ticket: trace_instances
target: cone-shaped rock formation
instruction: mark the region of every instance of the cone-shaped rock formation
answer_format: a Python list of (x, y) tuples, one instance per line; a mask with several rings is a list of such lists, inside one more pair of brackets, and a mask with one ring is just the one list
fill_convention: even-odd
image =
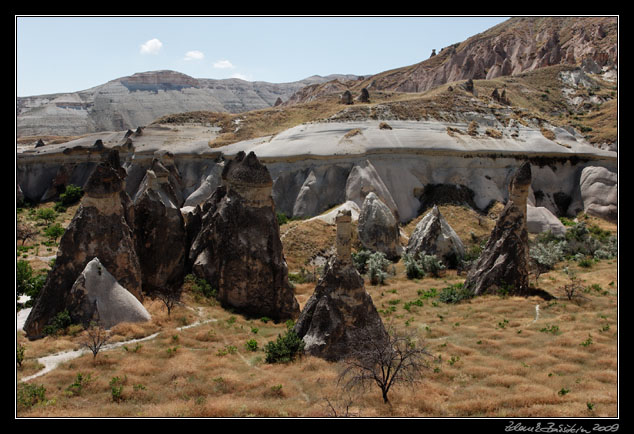
[(509, 199), (496, 224), (482, 253), (477, 261), (468, 273), (464, 287), (476, 295), (489, 293), (493, 294), (501, 292), (518, 295), (527, 295), (529, 290), (529, 276), (528, 234), (526, 226), (527, 204), (528, 191), (531, 183), (531, 170), (530, 163), (526, 162), (516, 172), (509, 186)]
[(351, 212), (347, 210), (339, 213), (336, 219), (337, 227), (336, 249), (337, 253), (329, 262), (323, 275), (317, 285), (314, 293), (307, 302), (293, 330), (305, 341), (304, 352), (328, 360), (340, 360), (360, 350), (359, 346), (369, 338), (376, 341), (387, 339), (387, 333), (369, 294), (365, 290), (363, 279), (352, 264), (350, 253), (351, 227)]

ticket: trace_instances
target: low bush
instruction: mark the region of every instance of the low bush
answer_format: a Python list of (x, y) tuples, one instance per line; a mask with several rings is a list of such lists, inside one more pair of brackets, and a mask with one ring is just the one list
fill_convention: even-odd
[(292, 361), (302, 353), (305, 345), (304, 341), (289, 327), (284, 335), (279, 335), (275, 341), (270, 341), (265, 345), (264, 349), (266, 356), (265, 361), (268, 363), (288, 363)]

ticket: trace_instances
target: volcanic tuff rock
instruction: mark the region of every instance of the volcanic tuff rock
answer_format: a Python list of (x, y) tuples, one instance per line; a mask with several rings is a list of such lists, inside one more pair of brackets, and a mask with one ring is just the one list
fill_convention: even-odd
[(437, 206), (434, 206), (431, 211), (424, 216), (417, 225), (410, 238), (406, 250), (407, 254), (414, 255), (435, 255), (442, 260), (444, 264), (451, 266), (456, 264), (458, 259), (465, 255), (464, 245), (458, 236), (441, 214)]
[(99, 260), (96, 256), (86, 266), (72, 286), (68, 296), (68, 308), (70, 316), (78, 323), (88, 326), (93, 321), (105, 328), (108, 329), (122, 322), (141, 322), (148, 321), (152, 318), (140, 301), (117, 282), (114, 277)]
[(272, 180), (268, 171), (258, 160), (253, 151), (247, 155), (240, 153), (224, 167), (222, 174), (223, 185), (217, 188), (212, 196), (202, 207), (203, 214), (201, 228), (191, 247), (190, 256), (194, 273), (208, 280), (218, 291), (218, 298), (222, 304), (250, 316), (260, 317), (265, 316), (279, 321), (299, 316), (299, 307), (288, 280), (288, 269), (284, 258), (275, 209), (271, 195)]
[(138, 192), (133, 200), (135, 213), (134, 226), (134, 231), (136, 239), (136, 248), (139, 259), (143, 281), (143, 289), (144, 293), (164, 290), (175, 291), (179, 289), (182, 284), (185, 273), (185, 266), (188, 250), (188, 239), (185, 227), (184, 218), (180, 210), (180, 204), (174, 187), (170, 182), (170, 172), (156, 157), (152, 164), (152, 168), (147, 170)]
[(106, 268), (111, 272), (118, 282), (141, 301), (141, 274), (132, 231), (134, 216), (130, 198), (124, 190), (125, 171), (121, 168), (117, 151), (110, 151), (105, 156), (105, 160), (96, 167), (84, 187), (84, 195), (76, 213), (61, 239), (55, 263), (23, 328), (30, 338), (41, 336), (44, 328), (57, 313), (63, 311), (68, 305), (68, 296), (72, 286), (89, 261), (97, 257)]
[(526, 212), (528, 191), (531, 183), (531, 168), (530, 163), (526, 162), (517, 170), (509, 186), (509, 199), (496, 224), (479, 258), (469, 271), (464, 285), (467, 290), (476, 295), (504, 292), (515, 295), (527, 295), (529, 288), (528, 276), (529, 272), (528, 237), (526, 226)]
[(365, 289), (363, 280), (352, 263), (350, 255), (351, 223), (351, 211), (342, 211), (336, 216), (337, 231), (336, 246), (337, 254), (331, 258), (312, 295), (307, 302), (293, 330), (305, 341), (304, 351), (308, 354), (333, 361), (342, 359), (358, 351), (367, 337), (377, 342), (386, 339), (387, 335), (381, 319), (369, 295)]
[(359, 239), (365, 248), (372, 251), (376, 251), (384, 253), (389, 260), (397, 260), (402, 254), (403, 249), (399, 242), (400, 236), (398, 222), (391, 211), (378, 197), (375, 193), (369, 192), (364, 201), (359, 215), (358, 226)]

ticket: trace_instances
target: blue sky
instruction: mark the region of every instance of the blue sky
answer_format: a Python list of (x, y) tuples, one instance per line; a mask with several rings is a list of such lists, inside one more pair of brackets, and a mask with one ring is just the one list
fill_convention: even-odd
[(75, 16), (15, 16), (15, 74), (17, 96), (24, 96), (84, 90), (117, 78), (140, 72), (165, 69), (175, 70), (197, 78), (237, 78), (278, 83), (297, 81), (312, 75), (345, 74), (372, 74), (417, 63), (428, 58), (430, 53), (484, 31), (509, 18), (500, 16), (374, 17), (229, 17)]

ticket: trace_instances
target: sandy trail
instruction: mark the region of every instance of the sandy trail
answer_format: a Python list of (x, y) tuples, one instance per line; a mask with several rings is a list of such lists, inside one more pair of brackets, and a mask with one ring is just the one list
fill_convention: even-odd
[[(38, 363), (45, 367), (33, 375), (21, 379), (18, 381), (25, 382), (43, 375), (53, 370), (62, 363), (66, 362), (79, 357), (91, 351), (85, 347), (77, 350), (66, 351), (43, 357), (37, 359)], [(150, 340), (158, 336), (163, 332), (158, 332), (142, 338), (135, 339), (109, 344), (105, 344), (100, 351), (106, 351), (122, 347), (122, 346)], [(215, 319), (208, 319), (203, 321), (199, 321), (185, 326), (179, 327), (175, 330), (183, 330), (217, 320)], [(30, 309), (25, 309), (18, 313), (17, 323), (17, 329), (20, 330), (24, 324), (24, 321), (28, 315), (28, 312), (23, 314), (24, 318), (21, 318), (21, 313), (26, 310), (30, 311)], [(202, 313), (202, 309), (198, 311), (199, 315)]]

